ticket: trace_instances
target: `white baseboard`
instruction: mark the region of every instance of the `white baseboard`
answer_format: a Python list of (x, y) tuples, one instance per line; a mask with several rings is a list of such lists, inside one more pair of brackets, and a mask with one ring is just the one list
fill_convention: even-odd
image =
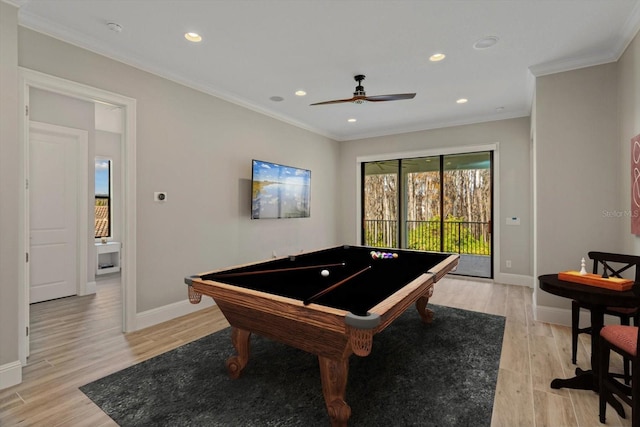
[[(534, 311), (534, 316), (536, 321), (566, 326), (571, 327), (571, 308), (561, 308), (545, 306), (535, 306)], [(579, 323), (580, 327), (584, 327), (590, 324), (590, 311), (582, 309), (580, 313)], [(613, 324), (611, 325), (620, 324), (619, 318), (614, 316), (605, 315), (604, 320), (604, 324), (606, 325)]]
[(96, 281), (90, 281), (92, 282), (88, 282), (86, 286), (86, 295), (93, 294), (95, 294), (97, 291), (97, 286)]
[(555, 324), (567, 326), (571, 326), (571, 309), (568, 309), (553, 307), (536, 305), (534, 312), (535, 313), (534, 317), (536, 321)]
[(186, 315), (211, 306), (215, 305), (213, 299), (205, 296), (203, 296), (202, 301), (198, 304), (191, 304), (188, 299), (178, 302), (139, 313), (136, 316), (136, 325), (135, 330), (143, 329), (181, 316)]
[(533, 288), (534, 280), (532, 276), (521, 275), (504, 273), (499, 272), (494, 275), (494, 282), (499, 283), (512, 285), (523, 286)]
[(14, 361), (0, 366), (0, 390), (22, 383), (22, 365), (19, 360)]

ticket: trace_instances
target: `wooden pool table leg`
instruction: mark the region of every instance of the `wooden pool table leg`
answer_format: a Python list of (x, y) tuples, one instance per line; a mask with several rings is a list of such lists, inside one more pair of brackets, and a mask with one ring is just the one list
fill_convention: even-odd
[(424, 323), (431, 323), (434, 316), (434, 312), (426, 307), (430, 298), (433, 294), (433, 286), (430, 286), (426, 294), (418, 298), (416, 302), (416, 308), (421, 318)]
[(336, 360), (321, 356), (318, 356), (323, 394), (325, 399), (326, 408), (331, 420), (332, 427), (346, 427), (351, 414), (351, 408), (344, 400), (348, 375), (349, 363), (349, 359), (345, 358), (340, 360)]
[(248, 362), (250, 351), (250, 338), (251, 332), (246, 330), (240, 329), (232, 326), (232, 343), (238, 354), (227, 359), (226, 364), (230, 376), (235, 379), (239, 377), (243, 369)]

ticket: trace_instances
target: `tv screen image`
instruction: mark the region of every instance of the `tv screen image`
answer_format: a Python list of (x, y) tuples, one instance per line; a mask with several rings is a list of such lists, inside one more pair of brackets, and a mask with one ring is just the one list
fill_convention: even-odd
[(281, 218), (302, 218), (310, 216), (310, 185), (311, 171), (304, 169), (258, 160), (252, 160), (252, 196), (251, 219)]

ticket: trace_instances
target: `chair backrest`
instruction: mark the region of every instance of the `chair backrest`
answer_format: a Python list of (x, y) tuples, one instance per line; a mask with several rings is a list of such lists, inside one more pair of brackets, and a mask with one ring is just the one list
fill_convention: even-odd
[(603, 272), (606, 271), (608, 276), (618, 277), (622, 277), (622, 273), (630, 269), (635, 267), (635, 274), (634, 281), (636, 285), (640, 284), (640, 256), (592, 251), (588, 253), (589, 258), (593, 260), (593, 273), (598, 275), (599, 267), (602, 266)]
[[(635, 274), (633, 290), (636, 295), (640, 295), (640, 256), (599, 252), (592, 251), (588, 253), (589, 258), (593, 260), (593, 273), (598, 275), (598, 268), (601, 264), (607, 271), (610, 276), (621, 277), (621, 273), (635, 266)], [(640, 327), (638, 331), (636, 347), (636, 355), (640, 355)], [(635, 323), (634, 321), (634, 326), (639, 326)], [(615, 266), (611, 266), (610, 264), (615, 264)]]

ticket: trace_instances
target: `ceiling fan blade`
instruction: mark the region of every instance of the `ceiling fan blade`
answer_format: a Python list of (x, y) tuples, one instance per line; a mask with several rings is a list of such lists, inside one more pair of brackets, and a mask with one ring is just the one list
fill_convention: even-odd
[(344, 99), (334, 100), (321, 102), (310, 104), (310, 106), (321, 105), (334, 104), (341, 103), (345, 103), (352, 102), (358, 98), (352, 97), (354, 98)]
[(416, 94), (414, 93), (406, 93), (404, 94), (393, 94), (385, 95), (369, 96), (365, 97), (365, 100), (371, 102), (377, 102), (390, 101), (410, 99), (414, 98)]

